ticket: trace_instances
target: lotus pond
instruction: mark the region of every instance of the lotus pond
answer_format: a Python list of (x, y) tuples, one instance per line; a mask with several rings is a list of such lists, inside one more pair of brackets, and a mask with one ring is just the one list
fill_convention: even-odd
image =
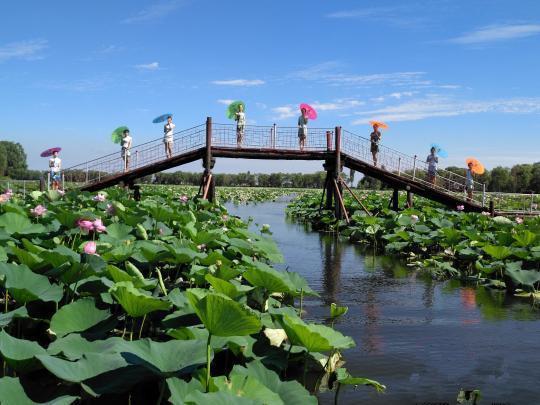
[(335, 220), (332, 212), (319, 209), (321, 192), (312, 192), (301, 195), (288, 206), (287, 211), (291, 217), (308, 222), (319, 230), (336, 232), (354, 242), (369, 246), (377, 252), (393, 255), (402, 259), (411, 267), (425, 269), (438, 279), (454, 278), (495, 289), (499, 289), (535, 303), (540, 299), (540, 217), (528, 218), (490, 217), (488, 213), (467, 213), (448, 210), (425, 199), (415, 198), (415, 207), (396, 212), (388, 208), (389, 192), (357, 192), (368, 212), (347, 194), (344, 203), (351, 214), (350, 223)]
[(283, 257), (268, 233), (268, 225), (249, 230), (248, 223), (229, 214), (223, 206), (196, 200), (173, 189), (155, 189), (140, 202), (133, 201), (121, 189), (95, 195), (85, 193), (31, 192), (25, 198), (4, 192), (0, 206), (0, 287), (2, 311), (0, 315), (0, 400), (1, 404), (140, 403), (206, 404), (211, 403), (262, 404), (317, 403), (316, 393), (329, 391), (336, 400), (354, 384), (367, 391), (383, 391), (385, 387), (373, 380), (352, 375), (343, 365), (342, 351), (355, 347), (355, 341), (334, 328), (334, 324), (348, 309), (334, 304), (327, 311), (325, 324), (302, 320), (304, 299), (318, 295), (300, 274), (276, 269), (272, 264), (283, 262)]

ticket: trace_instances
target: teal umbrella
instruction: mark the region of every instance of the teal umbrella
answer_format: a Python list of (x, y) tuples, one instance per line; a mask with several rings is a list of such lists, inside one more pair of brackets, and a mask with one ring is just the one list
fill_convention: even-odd
[(123, 134), (125, 130), (129, 130), (127, 126), (120, 126), (113, 131), (111, 135), (111, 141), (112, 139), (113, 143), (117, 143), (117, 144), (121, 142), (123, 137)]
[(230, 104), (229, 105), (227, 111), (227, 118), (229, 119), (233, 119), (235, 118), (235, 114), (238, 112), (238, 108), (241, 104), (243, 108), (244, 113), (245, 111), (245, 103), (241, 101), (235, 101)]

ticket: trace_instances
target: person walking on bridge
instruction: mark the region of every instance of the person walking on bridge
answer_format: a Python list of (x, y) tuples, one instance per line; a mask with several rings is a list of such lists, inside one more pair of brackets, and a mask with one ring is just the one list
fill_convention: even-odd
[(131, 152), (130, 150), (132, 145), (132, 137), (130, 136), (130, 132), (128, 128), (123, 131), (123, 135), (121, 143), (121, 156), (124, 162), (124, 170), (126, 173), (129, 169), (130, 160)]
[(241, 147), (243, 142), (245, 130), (245, 125), (246, 121), (243, 104), (239, 104), (237, 112), (235, 114), (235, 120), (237, 123), (236, 127), (237, 141), (237, 147)]
[(167, 122), (164, 126), (164, 139), (163, 141), (165, 145), (165, 149), (167, 157), (167, 158), (171, 159), (173, 152), (173, 146), (174, 138), (173, 140), (175, 125), (172, 121), (172, 116), (168, 116), (167, 118)]
[(438, 157), (436, 154), (436, 149), (433, 145), (430, 150), (430, 156), (429, 154), (426, 160), (428, 164), (428, 181), (433, 185), (435, 185), (437, 171)]
[(298, 119), (298, 127), (299, 147), (301, 151), (303, 151), (305, 146), (305, 142), (307, 137), (307, 128), (308, 120), (307, 111), (305, 108), (301, 108), (301, 114), (299, 118)]
[(473, 195), (474, 186), (473, 167), (473, 162), (468, 161), (468, 167), (466, 170), (466, 187), (467, 201), (472, 201)]
[(61, 179), (61, 167), (62, 163), (60, 158), (58, 156), (59, 152), (55, 150), (49, 162), (50, 174), (50, 179), (52, 186), (52, 190), (58, 190)]
[(379, 149), (379, 143), (382, 137), (381, 133), (379, 130), (379, 124), (374, 122), (373, 127), (373, 131), (370, 135), (371, 146), (370, 149), (372, 154), (374, 166), (377, 166), (377, 160)]

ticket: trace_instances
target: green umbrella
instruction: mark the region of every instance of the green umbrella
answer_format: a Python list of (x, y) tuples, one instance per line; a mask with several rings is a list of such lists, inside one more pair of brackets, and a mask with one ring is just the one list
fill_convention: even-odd
[(111, 135), (111, 141), (112, 139), (113, 143), (117, 143), (117, 144), (121, 142), (123, 137), (123, 134), (125, 130), (129, 130), (127, 126), (120, 126), (113, 131)]
[(236, 112), (238, 112), (238, 108), (241, 104), (245, 113), (245, 103), (241, 101), (235, 101), (230, 104), (229, 105), (227, 111), (227, 118), (230, 119), (234, 119), (235, 117)]

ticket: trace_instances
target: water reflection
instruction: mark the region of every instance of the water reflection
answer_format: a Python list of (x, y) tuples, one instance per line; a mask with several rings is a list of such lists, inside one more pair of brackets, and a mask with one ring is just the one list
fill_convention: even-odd
[(323, 301), (326, 305), (330, 305), (333, 302), (339, 302), (336, 297), (340, 290), (341, 265), (342, 263), (342, 244), (335, 235), (323, 234), (321, 232), (319, 239), (320, 252), (322, 256), (321, 260), (322, 264), (323, 278), (323, 286), (324, 290)]

